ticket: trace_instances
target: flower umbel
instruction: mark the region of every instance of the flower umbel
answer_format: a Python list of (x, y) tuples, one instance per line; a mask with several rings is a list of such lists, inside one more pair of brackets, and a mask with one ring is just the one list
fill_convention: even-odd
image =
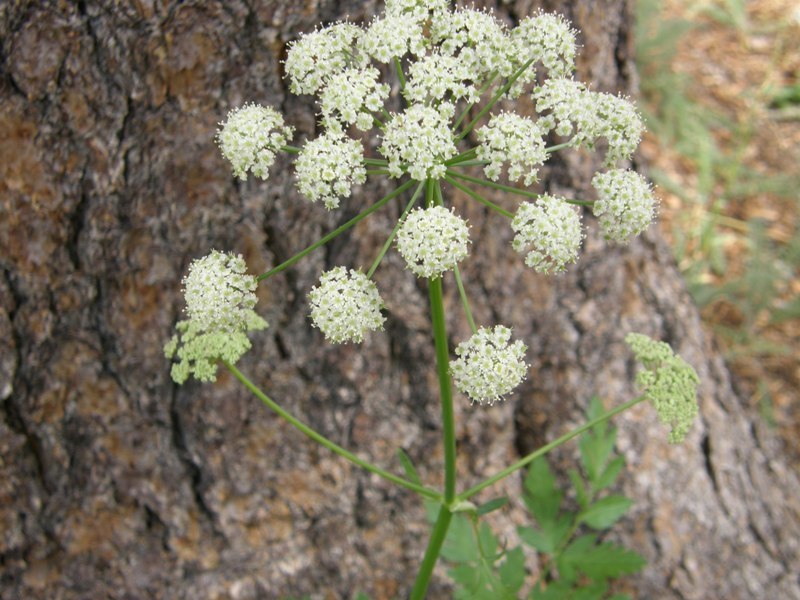
[(249, 104), (228, 112), (227, 120), (218, 132), (217, 137), (223, 156), (231, 162), (235, 176), (245, 181), (247, 171), (251, 171), (256, 177), (267, 180), (269, 167), (274, 163), (276, 151), (286, 144), (294, 129), (285, 125), (282, 115), (270, 107), (265, 107), (255, 104)]
[(340, 198), (350, 195), (353, 184), (363, 184), (366, 179), (366, 170), (363, 163), (363, 147), (360, 142), (335, 132), (328, 132), (307, 143), (299, 154), (295, 165), (296, 169), (298, 189), (302, 195), (314, 202), (322, 200), (328, 210), (339, 207)]
[(624, 339), (645, 369), (637, 374), (636, 381), (645, 396), (651, 401), (657, 412), (660, 420), (671, 427), (669, 438), (670, 443), (679, 443), (684, 440), (698, 412), (698, 406), (696, 397), (699, 378), (694, 369), (679, 356), (675, 355), (671, 347), (666, 343), (654, 340), (643, 334), (630, 333)]
[(492, 328), (481, 328), (471, 337), (457, 346), (455, 353), (459, 358), (450, 362), (450, 370), (457, 388), (476, 402), (490, 404), (503, 399), (502, 396), (511, 392), (525, 377), (528, 368), (523, 358), (527, 348), (523, 342), (518, 340), (510, 344), (511, 329), (500, 324)]
[(612, 170), (605, 173), (599, 173), (594, 176), (591, 183), (598, 193), (598, 200), (592, 204), (593, 213), (598, 217), (600, 227), (605, 239), (619, 243), (626, 243), (646, 229), (654, 219), (657, 205), (650, 186), (640, 174), (629, 170)]
[(419, 276), (430, 278), (438, 277), (446, 271), (451, 270), (460, 261), (468, 255), (469, 231), (466, 221), (440, 205), (430, 208), (413, 210), (408, 216), (397, 233), (397, 248), (405, 260), (409, 269)]
[(310, 315), (314, 326), (320, 329), (329, 342), (340, 343), (351, 341), (361, 343), (366, 332), (382, 329), (385, 318), (380, 312), (384, 305), (375, 284), (362, 273), (351, 269), (349, 273), (345, 267), (340, 266), (323, 273), (318, 286), (313, 287), (308, 295), (310, 303)]
[(178, 357), (178, 362), (172, 366), (172, 378), (178, 383), (184, 383), (191, 374), (201, 381), (214, 381), (216, 377), (217, 360), (222, 359), (233, 364), (251, 347), (247, 332), (267, 328), (267, 322), (254, 312), (256, 280), (245, 273), (246, 267), (241, 255), (213, 251), (207, 256), (193, 261), (183, 282), (188, 319), (176, 323), (177, 334), (164, 346), (166, 358)]
[(525, 202), (521, 204), (512, 222), (512, 228), (517, 234), (511, 244), (515, 251), (522, 253), (527, 252), (525, 264), (541, 273), (559, 273), (565, 270), (566, 265), (576, 261), (583, 236), (581, 226), (580, 213), (562, 199), (544, 195), (535, 203)]

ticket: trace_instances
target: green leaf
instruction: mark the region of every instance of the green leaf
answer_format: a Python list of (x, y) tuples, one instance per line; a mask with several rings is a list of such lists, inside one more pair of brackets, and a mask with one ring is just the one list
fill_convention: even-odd
[(498, 568), (498, 575), (503, 585), (511, 592), (515, 594), (519, 591), (524, 583), (526, 573), (525, 568), (525, 560), (523, 551), (521, 547), (517, 547), (506, 553), (504, 561)]
[(590, 534), (581, 536), (572, 541), (564, 550), (556, 560), (559, 574), (564, 581), (574, 582), (577, 578), (578, 574), (578, 570), (577, 566), (582, 564), (590, 554), (596, 541), (596, 535)]
[(450, 527), (442, 549), (441, 554), (444, 558), (452, 562), (461, 563), (474, 562), (480, 560), (480, 556), (471, 524), (462, 514), (455, 514), (452, 519)]
[(524, 483), (526, 493), (523, 497), (525, 504), (536, 519), (541, 523), (554, 519), (558, 513), (563, 493), (555, 487), (556, 480), (545, 458), (538, 458), (530, 464)]
[[(579, 446), (582, 462), (588, 478), (593, 487), (609, 459), (616, 440), (616, 428), (608, 426), (607, 421), (596, 425), (580, 439)], [(591, 402), (587, 414), (587, 418), (592, 419), (599, 417), (604, 412), (602, 404), (598, 398), (594, 397)]]
[(540, 581), (533, 588), (529, 597), (532, 600), (565, 600), (569, 595), (573, 588), (572, 583), (566, 581), (560, 580), (549, 583), (545, 589)]
[(479, 549), (482, 555), (492, 563), (495, 561), (498, 547), (498, 540), (494, 535), (490, 527), (486, 522), (481, 522), (478, 531), (478, 542), (480, 545)]
[(583, 479), (576, 469), (569, 469), (568, 475), (576, 491), (576, 496), (581, 509), (585, 509), (589, 502), (589, 496), (585, 485)]
[(499, 497), (491, 500), (479, 506), (476, 513), (479, 517), (490, 513), (506, 505), (510, 500), (506, 497)]
[(632, 600), (632, 598), (627, 594), (621, 593), (617, 593), (608, 598), (608, 600)]
[(646, 564), (646, 560), (639, 554), (622, 546), (610, 543), (604, 543), (594, 547), (589, 551), (576, 558), (573, 564), (578, 570), (594, 580), (599, 580), (618, 577), (622, 575), (635, 573), (641, 570)]
[(620, 455), (615, 457), (611, 460), (598, 478), (594, 485), (596, 491), (604, 489), (614, 484), (625, 463), (624, 457)]
[(558, 518), (541, 524), (542, 528), (538, 529), (531, 527), (519, 527), (518, 532), (523, 542), (543, 553), (553, 555), (556, 549), (564, 540), (565, 536), (569, 534), (574, 516), (572, 512)]
[(588, 508), (579, 514), (579, 520), (584, 523), (595, 529), (604, 529), (609, 527), (619, 519), (629, 509), (633, 501), (626, 497), (619, 495), (610, 495), (596, 502)]
[(357, 593), (354, 599), (355, 600), (370, 600), (369, 596), (362, 592), (358, 592), (360, 593)]
[(421, 480), (410, 458), (402, 448), (397, 448), (397, 456), (409, 480), (418, 485), (422, 485)]
[(608, 586), (603, 580), (599, 582), (595, 582), (580, 587), (575, 590), (570, 597), (570, 600), (601, 600), (606, 591)]

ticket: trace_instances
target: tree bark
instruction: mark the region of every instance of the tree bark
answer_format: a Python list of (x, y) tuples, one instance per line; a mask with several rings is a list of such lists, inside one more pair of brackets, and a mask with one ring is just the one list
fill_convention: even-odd
[[(142, 1), (119, 3), (7, 2), (0, 5), (0, 454), (0, 587), (7, 598), (276, 598), (289, 595), (347, 599), (358, 589), (375, 598), (397, 598), (408, 592), (429, 531), (419, 499), (345, 463), (282, 423), (223, 371), (216, 385), (173, 385), (162, 349), (183, 309), (179, 282), (190, 260), (217, 248), (243, 253), (253, 273), (278, 264), (391, 189), (367, 185), (331, 214), (298, 198), (286, 158), (279, 158), (269, 182), (235, 182), (212, 140), (217, 124), (230, 108), (252, 101), (278, 106), (303, 139), (316, 131), (312, 101), (289, 95), (280, 73), (286, 43), (317, 24), (346, 17), (359, 23), (375, 14), (374, 2)], [(720, 357), (708, 340), (672, 260), (655, 229), (628, 247), (608, 247), (591, 227), (580, 262), (563, 277), (536, 277), (509, 248), (510, 235), (500, 218), (446, 190), (472, 226), (472, 255), (462, 270), (478, 324), (504, 323), (528, 343), (532, 369), (522, 390), (490, 409), (458, 400), (459, 478), (468, 486), (579, 422), (593, 393), (615, 403), (631, 397), (634, 364), (621, 338), (637, 330), (670, 342), (701, 374), (701, 417), (683, 446), (669, 446), (652, 410), (643, 405), (619, 419), (619, 449), (628, 457), (623, 490), (637, 501), (632, 514), (613, 534), (647, 556), (649, 566), (629, 583), (640, 598), (799, 598), (800, 487), (771, 432), (741, 404)], [(275, 399), (338, 443), (396, 472), (395, 449), (405, 448), (430, 484), (440, 484), (442, 459), (426, 291), (392, 250), (375, 276), (389, 307), (386, 331), (357, 346), (327, 347), (308, 322), (305, 295), (325, 267), (369, 265), (401, 209), (398, 202), (260, 288), (258, 309), (270, 323), (240, 366)], [(543, 9), (564, 12), (582, 33), (578, 75), (599, 91), (637, 90), (631, 52), (631, 6), (624, 0), (544, 1)], [(571, 196), (585, 194), (597, 162), (574, 152), (553, 162), (544, 175), (544, 188)], [(452, 282), (445, 281), (451, 345), (469, 336)], [(516, 502), (494, 523), (509, 539), (525, 514)], [(541, 5), (522, 0), (502, 5), (501, 16), (512, 24)], [(519, 478), (513, 477), (483, 497), (519, 493)], [(442, 568), (429, 597), (450, 597)], [(574, 444), (554, 456), (562, 464), (575, 460)]]

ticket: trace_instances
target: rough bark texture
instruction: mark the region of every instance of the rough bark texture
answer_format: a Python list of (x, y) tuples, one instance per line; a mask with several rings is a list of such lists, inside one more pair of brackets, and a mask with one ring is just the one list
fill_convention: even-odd
[[(0, 584), (3, 598), (277, 598), (288, 594), (343, 599), (358, 589), (380, 599), (405, 595), (427, 539), (421, 502), (321, 450), (272, 415), (225, 373), (215, 385), (173, 386), (161, 350), (181, 312), (180, 279), (190, 260), (216, 248), (242, 251), (254, 273), (285, 259), (389, 188), (366, 187), (334, 214), (298, 199), (285, 157), (268, 183), (235, 183), (211, 139), (226, 110), (250, 100), (280, 106), (301, 137), (315, 133), (311, 101), (288, 96), (280, 72), (285, 43), (322, 21), (368, 19), (376, 8), (371, 2), (156, 2), (143, 0), (117, 3), (3, 2), (0, 6), (0, 435)], [(614, 533), (646, 555), (651, 564), (630, 585), (641, 598), (800, 598), (798, 502), (800, 487), (761, 421), (742, 409), (724, 365), (706, 338), (670, 255), (654, 231), (629, 247), (608, 247), (590, 232), (581, 262), (564, 277), (538, 278), (509, 249), (509, 231), (498, 217), (455, 197), (473, 225), (473, 253), (463, 272), (479, 322), (509, 324), (529, 344), (533, 367), (523, 390), (489, 410), (458, 400), (459, 470), (464, 483), (472, 482), (578, 422), (592, 393), (615, 401), (630, 397), (634, 365), (621, 339), (627, 331), (642, 331), (671, 342), (702, 376), (701, 419), (684, 445), (672, 448), (649, 407), (641, 406), (620, 419), (620, 448), (628, 458), (623, 490), (636, 499), (634, 514)], [(401, 208), (395, 204), (260, 289), (260, 310), (272, 324), (240, 366), (281, 403), (334, 440), (393, 470), (395, 448), (405, 447), (430, 484), (441, 480), (439, 421), (425, 289), (390, 252), (376, 277), (389, 305), (387, 331), (358, 346), (327, 348), (306, 318), (305, 294), (323, 269), (337, 264), (368, 265)], [(636, 90), (631, 58), (631, 7), (623, 0), (546, 1), (544, 9), (564, 11), (582, 32), (581, 76), (599, 90)], [(576, 153), (554, 162), (545, 179), (547, 189), (581, 195), (596, 165)], [(468, 334), (452, 285), (448, 280), (449, 330), (454, 344)], [(512, 23), (540, 5), (525, 1), (502, 5), (501, 14)], [(517, 505), (500, 520), (507, 533), (523, 516)], [(430, 597), (449, 597), (445, 578), (437, 578)], [(517, 477), (492, 491), (518, 491)], [(573, 445), (555, 456), (566, 463), (574, 458)]]

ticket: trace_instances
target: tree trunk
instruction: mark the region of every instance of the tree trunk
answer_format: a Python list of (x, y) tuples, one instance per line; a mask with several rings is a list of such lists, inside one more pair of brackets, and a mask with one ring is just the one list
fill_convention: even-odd
[[(368, 185), (332, 214), (298, 198), (286, 157), (280, 158), (268, 183), (234, 181), (212, 138), (228, 109), (252, 101), (279, 106), (302, 138), (315, 134), (314, 107), (308, 98), (289, 96), (280, 71), (286, 43), (321, 22), (370, 19), (374, 2), (141, 1), (124, 3), (6, 2), (0, 6), (0, 401), (0, 579), (3, 598), (276, 598), (289, 595), (347, 599), (358, 589), (377, 599), (406, 595), (426, 544), (428, 528), (419, 499), (345, 463), (283, 423), (224, 372), (215, 385), (173, 385), (162, 349), (183, 309), (179, 283), (190, 261), (214, 248), (242, 252), (254, 273), (276, 265), (391, 189)], [(506, 402), (487, 409), (457, 398), (460, 481), (469, 485), (578, 422), (593, 393), (615, 403), (631, 397), (633, 362), (621, 338), (633, 330), (669, 341), (701, 375), (701, 417), (683, 446), (671, 447), (651, 408), (642, 405), (619, 419), (619, 449), (628, 457), (623, 490), (637, 501), (633, 513), (614, 534), (648, 557), (649, 566), (630, 583), (641, 598), (798, 598), (800, 488), (771, 433), (737, 399), (722, 360), (707, 340), (668, 250), (654, 230), (628, 247), (608, 247), (591, 228), (580, 262), (562, 277), (537, 277), (509, 250), (510, 233), (497, 217), (447, 191), (472, 224), (473, 250), (462, 272), (480, 325), (507, 324), (528, 344), (533, 367), (523, 388)], [(239, 366), (276, 400), (340, 444), (396, 472), (395, 449), (405, 448), (430, 484), (440, 484), (442, 463), (436, 383), (426, 293), (392, 250), (375, 276), (389, 307), (386, 331), (357, 346), (328, 347), (308, 321), (305, 295), (325, 267), (369, 265), (401, 208), (393, 205), (260, 288), (259, 311), (271, 324)], [(631, 50), (631, 6), (624, 0), (546, 1), (544, 9), (565, 12), (581, 32), (580, 77), (598, 90), (636, 92)], [(597, 165), (577, 152), (551, 163), (544, 179), (546, 189), (580, 197)], [(445, 280), (451, 345), (469, 335), (454, 288)], [(539, 5), (523, 0), (502, 6), (501, 16), (513, 24)], [(496, 523), (506, 535), (525, 517), (517, 502)], [(519, 493), (519, 477), (513, 477), (484, 496)], [(429, 597), (450, 597), (442, 568)], [(555, 456), (572, 462), (574, 444)]]

